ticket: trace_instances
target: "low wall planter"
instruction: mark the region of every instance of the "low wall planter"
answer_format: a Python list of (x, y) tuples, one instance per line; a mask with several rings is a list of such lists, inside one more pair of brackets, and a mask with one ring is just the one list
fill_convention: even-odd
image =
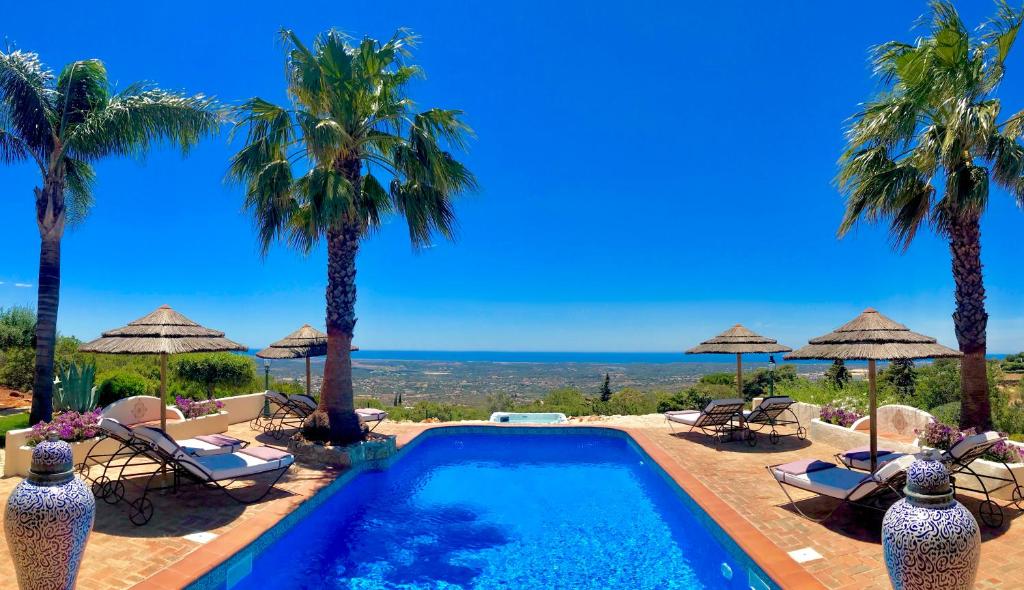
[(228, 411), (221, 411), (214, 414), (167, 423), (167, 431), (170, 436), (178, 440), (186, 439), (201, 435), (214, 434), (226, 432), (230, 424)]
[[(25, 477), (29, 475), (33, 451), (34, 447), (26, 446), (27, 435), (31, 433), (31, 429), (23, 429), (9, 432), (7, 441), (10, 446), (7, 447), (4, 468), (4, 477), (17, 476)], [(80, 464), (96, 444), (96, 453), (113, 453), (120, 444), (110, 439), (103, 439), (93, 438), (69, 443), (72, 453), (74, 465)], [(17, 446), (10, 445), (12, 437), (16, 442)]]
[(323, 465), (346, 468), (353, 467), (366, 463), (377, 463), (385, 460), (397, 453), (396, 437), (392, 435), (382, 435), (374, 434), (371, 439), (356, 444), (338, 447), (309, 442), (301, 439), (293, 438), (288, 441), (288, 449), (295, 457), (296, 461), (306, 464)]
[[(812, 419), (809, 431), (809, 438), (814, 442), (818, 442), (832, 446), (840, 450), (844, 450), (869, 445), (870, 443), (868, 432), (828, 423), (818, 419)], [(917, 453), (920, 449), (914, 444), (879, 438), (878, 447), (884, 448), (903, 453)]]

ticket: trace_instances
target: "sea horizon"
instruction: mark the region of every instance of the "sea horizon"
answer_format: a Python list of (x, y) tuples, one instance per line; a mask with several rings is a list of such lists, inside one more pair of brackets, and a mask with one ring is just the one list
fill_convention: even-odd
[[(735, 362), (734, 356), (725, 354), (685, 354), (681, 352), (608, 352), (558, 351), (417, 350), (387, 349), (356, 350), (352, 354), (353, 360), (364, 360), (460, 362), (521, 363), (609, 363), (624, 364), (639, 363), (650, 364), (695, 363), (714, 364)], [(765, 364), (769, 361), (769, 354), (743, 354), (743, 363), (752, 365)], [(786, 360), (783, 353), (774, 355), (777, 364), (820, 364), (830, 362), (822, 360)], [(1003, 358), (1006, 354), (988, 354), (987, 358), (995, 360)], [(260, 349), (250, 349), (246, 354), (253, 355)], [(851, 361), (850, 364), (860, 364), (864, 361)]]

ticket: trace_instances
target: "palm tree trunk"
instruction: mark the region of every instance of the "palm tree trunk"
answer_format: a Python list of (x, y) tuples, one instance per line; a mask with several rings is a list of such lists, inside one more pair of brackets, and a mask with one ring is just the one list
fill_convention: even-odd
[(953, 273), (955, 284), (956, 309), (953, 315), (955, 329), (960, 351), (964, 354), (961, 363), (961, 428), (975, 428), (980, 432), (991, 429), (992, 419), (988, 388), (986, 356), (986, 336), (988, 315), (985, 309), (985, 293), (980, 252), (980, 220), (978, 215), (959, 219), (952, 223), (949, 231)]
[(35, 330), (36, 352), (32, 404), (30, 414), (30, 424), (51, 420), (57, 321), (60, 289), (60, 250), (65, 221), (64, 200), (64, 184), (61, 178), (47, 177), (44, 182), (44, 189), (35, 188), (37, 221), (41, 239), (37, 300), (37, 320)]
[(335, 444), (346, 444), (362, 439), (362, 429), (354, 408), (354, 395), (351, 366), (351, 347), (356, 319), (355, 314), (356, 292), (356, 257), (358, 252), (360, 233), (357, 225), (349, 223), (345, 223), (327, 232), (328, 275), (326, 320), (328, 347), (324, 371), (324, 380), (319, 409), (327, 414), (330, 428), (330, 441)]

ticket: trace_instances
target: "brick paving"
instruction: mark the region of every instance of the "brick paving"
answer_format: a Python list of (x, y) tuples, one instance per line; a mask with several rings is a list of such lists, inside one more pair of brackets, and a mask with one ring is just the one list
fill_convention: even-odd
[[(717, 446), (697, 434), (673, 434), (667, 427), (649, 425), (634, 429), (691, 475), (783, 551), (811, 547), (824, 557), (804, 564), (803, 568), (827, 588), (878, 590), (889, 589), (879, 539), (881, 515), (867, 510), (842, 508), (823, 525), (798, 516), (763, 466), (811, 457), (830, 458), (838, 449), (789, 437), (773, 448), (765, 439), (753, 450), (740, 441)], [(189, 579), (189, 569), (206, 570), (224, 557), (211, 551), (218, 541), (206, 546), (182, 537), (192, 532), (210, 532), (240, 542), (255, 536), (335, 477), (338, 472), (295, 465), (278, 486), (282, 489), (256, 505), (242, 506), (214, 491), (197, 490), (181, 495), (156, 498), (156, 512), (150, 524), (137, 528), (128, 521), (124, 505), (98, 504), (96, 525), (83, 560), (78, 587), (84, 590), (129, 588), (162, 570), (167, 571), (142, 586), (157, 588), (179, 587)], [(978, 590), (1024, 588), (1024, 523), (1012, 509), (1001, 529), (983, 529), (982, 563), (976, 586)], [(0, 537), (0, 588), (16, 588), (13, 570), (4, 540)], [(386, 423), (378, 430), (399, 435), (400, 445), (428, 425)], [(832, 507), (830, 500), (801, 499), (801, 508), (810, 513), (822, 514)], [(0, 479), (0, 503), (5, 500), (20, 478)], [(231, 427), (230, 434), (254, 440), (253, 434), (244, 424)], [(976, 514), (977, 502), (968, 498), (965, 502)], [(257, 442), (278, 444), (260, 436)], [(794, 498), (810, 498), (809, 494), (796, 493)]]

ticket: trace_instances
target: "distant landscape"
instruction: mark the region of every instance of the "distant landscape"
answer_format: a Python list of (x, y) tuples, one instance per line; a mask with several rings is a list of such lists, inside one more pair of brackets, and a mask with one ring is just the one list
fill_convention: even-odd
[[(353, 358), (353, 379), (357, 395), (389, 400), (397, 393), (401, 393), (406, 404), (424, 400), (473, 405), (491, 395), (505, 394), (524, 399), (540, 398), (557, 388), (575, 387), (583, 391), (598, 391), (607, 372), (613, 389), (631, 388), (647, 391), (676, 391), (696, 383), (701, 375), (718, 372), (735, 372), (735, 361), (728, 357), (705, 355), (687, 356), (669, 353), (519, 353), (388, 351), (360, 351)], [(302, 381), (305, 377), (305, 361), (297, 360), (273, 360), (270, 366), (272, 379)], [(828, 367), (828, 363), (803, 362), (795, 364), (800, 375), (812, 378), (821, 376)], [(313, 389), (319, 391), (324, 358), (312, 358)], [(750, 354), (750, 360), (745, 359), (743, 368), (752, 370), (767, 366), (767, 359)], [(262, 360), (256, 359), (262, 371)]]

